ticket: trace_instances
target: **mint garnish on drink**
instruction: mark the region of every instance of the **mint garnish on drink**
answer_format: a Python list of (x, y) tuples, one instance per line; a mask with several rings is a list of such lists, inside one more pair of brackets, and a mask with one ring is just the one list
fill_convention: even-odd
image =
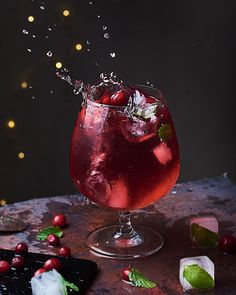
[(193, 265), (189, 265), (185, 266), (183, 273), (183, 277), (189, 282), (192, 287), (200, 289), (209, 289), (214, 287), (214, 281), (210, 274), (197, 264), (191, 264)]
[(169, 124), (162, 124), (162, 125), (158, 130), (158, 134), (161, 140), (165, 142), (171, 139), (173, 135), (173, 131), (171, 125)]
[(63, 233), (63, 232), (60, 227), (56, 226), (49, 226), (45, 228), (40, 231), (36, 237), (37, 240), (46, 240), (48, 236), (48, 235), (53, 234), (57, 235), (58, 237), (62, 237)]
[(191, 230), (192, 236), (198, 244), (203, 246), (206, 247), (214, 247), (217, 245), (219, 237), (218, 234), (210, 230), (199, 225), (200, 224), (193, 223), (191, 226)]
[(129, 273), (128, 275), (130, 283), (131, 281), (133, 285), (137, 287), (149, 288), (153, 288), (156, 287), (156, 284), (142, 274), (137, 270), (133, 268), (132, 268)]

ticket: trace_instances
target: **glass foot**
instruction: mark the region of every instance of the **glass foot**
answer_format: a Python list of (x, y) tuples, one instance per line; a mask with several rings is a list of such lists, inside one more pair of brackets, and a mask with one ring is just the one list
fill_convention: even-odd
[(145, 227), (140, 226), (136, 225), (131, 238), (129, 235), (127, 238), (119, 233), (118, 226), (108, 226), (96, 229), (96, 230), (89, 234), (87, 241), (92, 253), (98, 256), (114, 259), (133, 259), (148, 256), (158, 251), (163, 247), (164, 241), (162, 237), (159, 233), (152, 229)]

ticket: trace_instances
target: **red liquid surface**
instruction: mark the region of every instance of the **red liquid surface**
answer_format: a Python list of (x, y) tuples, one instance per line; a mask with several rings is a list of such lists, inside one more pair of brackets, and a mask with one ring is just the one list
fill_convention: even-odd
[[(177, 139), (172, 121), (167, 107), (157, 108), (157, 113), (152, 119), (136, 118), (132, 118), (125, 113), (122, 108), (111, 107), (93, 102), (87, 101), (86, 105), (81, 109), (75, 126), (71, 143), (70, 162), (70, 171), (73, 182), (79, 191), (94, 202), (103, 206), (119, 210), (127, 210), (145, 207), (164, 196), (174, 186), (179, 174), (179, 156)], [(160, 138), (158, 131), (163, 126), (168, 126), (171, 135), (166, 139)]]

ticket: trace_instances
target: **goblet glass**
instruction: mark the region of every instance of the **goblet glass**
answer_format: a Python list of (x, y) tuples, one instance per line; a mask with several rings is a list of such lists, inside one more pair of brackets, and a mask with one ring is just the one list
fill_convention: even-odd
[[(86, 96), (75, 125), (71, 143), (70, 160), (70, 170), (72, 179), (78, 190), (95, 203), (103, 207), (111, 208), (119, 212), (119, 224), (102, 227), (95, 230), (88, 237), (88, 245), (94, 253), (108, 258), (129, 259), (147, 256), (159, 250), (163, 244), (163, 238), (155, 229), (138, 225), (132, 228), (130, 211), (146, 207), (164, 196), (175, 184), (179, 174), (179, 154), (176, 134), (167, 104), (160, 91), (149, 86), (130, 86), (132, 99), (128, 105), (120, 105), (104, 104), (101, 100), (94, 100), (92, 93)], [(118, 94), (122, 92), (119, 87)], [(131, 103), (136, 100), (136, 104)]]

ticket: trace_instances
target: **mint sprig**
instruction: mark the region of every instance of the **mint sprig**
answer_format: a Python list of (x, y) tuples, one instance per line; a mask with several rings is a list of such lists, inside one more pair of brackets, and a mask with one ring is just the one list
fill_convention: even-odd
[(78, 292), (79, 290), (79, 289), (75, 284), (65, 280), (65, 279), (62, 275), (61, 277), (61, 283), (63, 287), (64, 295), (68, 295), (67, 287), (68, 288), (69, 288), (73, 290)]
[(48, 235), (53, 234), (57, 235), (58, 237), (62, 237), (63, 233), (63, 232), (60, 227), (56, 226), (49, 226), (43, 229), (37, 234), (36, 239), (39, 240), (46, 240), (48, 236)]
[(219, 238), (218, 234), (208, 229), (203, 227), (196, 223), (192, 223), (191, 228), (191, 230), (192, 236), (199, 245), (206, 247), (214, 247), (217, 245)]
[(152, 282), (151, 280), (146, 277), (136, 269), (132, 268), (129, 273), (128, 275), (129, 279), (132, 283), (134, 286), (139, 287), (148, 288), (152, 288), (156, 287), (156, 283)]
[(209, 273), (202, 268), (197, 264), (191, 264), (193, 265), (189, 265), (185, 266), (183, 273), (183, 277), (189, 282), (192, 287), (200, 289), (209, 289), (214, 287), (214, 280)]
[(168, 141), (172, 138), (173, 134), (173, 130), (170, 124), (163, 124), (161, 125), (163, 126), (159, 127), (158, 132), (159, 138), (162, 140), (160, 141), (164, 141), (164, 142)]

